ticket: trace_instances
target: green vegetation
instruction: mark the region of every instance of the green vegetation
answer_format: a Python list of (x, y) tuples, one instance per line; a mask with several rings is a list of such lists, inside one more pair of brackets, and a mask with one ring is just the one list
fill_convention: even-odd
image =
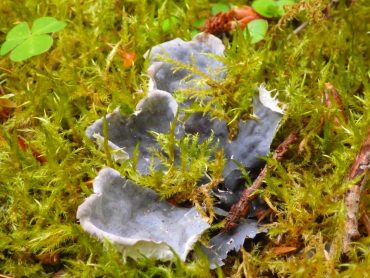
[(287, 6), (292, 5), (297, 1), (293, 0), (281, 0), (277, 1), (273, 0), (257, 0), (252, 3), (252, 7), (253, 7), (255, 11), (267, 18), (283, 16), (285, 12), (285, 11), (284, 7)]
[(8, 32), (5, 43), (2, 46), (0, 50), (0, 55), (4, 55), (11, 51), (10, 59), (13, 61), (22, 61), (27, 59), (33, 56), (41, 54), (49, 50), (52, 45), (53, 41), (52, 36), (46, 35), (47, 33), (56, 32), (64, 28), (66, 24), (63, 22), (58, 21), (54, 18), (50, 17), (42, 17), (34, 21), (31, 30), (26, 22), (22, 22), (17, 25)]
[[(159, 150), (153, 149), (153, 159), (157, 159), (163, 165), (163, 169), (155, 169), (154, 163), (151, 164), (148, 175), (142, 175), (135, 171), (135, 161), (132, 168), (124, 165), (124, 170), (128, 171), (127, 176), (137, 184), (151, 188), (157, 192), (163, 198), (173, 198), (177, 203), (181, 203), (191, 201), (201, 214), (212, 222), (215, 216), (213, 207), (214, 203), (210, 190), (216, 187), (223, 180), (222, 176), (225, 162), (222, 149), (218, 151), (217, 144), (214, 144), (213, 136), (201, 143), (198, 135), (186, 135), (183, 139), (178, 139), (174, 137), (175, 121), (171, 126), (170, 134), (153, 134), (162, 148)], [(207, 177), (207, 181), (200, 185), (199, 183), (203, 177)], [(176, 162), (175, 153), (178, 153), (178, 162)], [(201, 207), (204, 202), (205, 208)], [(212, 160), (213, 155), (215, 156)]]
[[(189, 39), (197, 21), (210, 16), (214, 1), (203, 0), (195, 1), (108, 1), (66, 1), (2, 0), (0, 4), (0, 43), (5, 42), (7, 33), (19, 22), (31, 22), (47, 15), (67, 23), (66, 27), (54, 37), (54, 44), (49, 51), (16, 64), (7, 56), (0, 57), (0, 115), (2, 123), (0, 130), (0, 274), (18, 277), (51, 277), (56, 271), (68, 277), (176, 277), (248, 276), (341, 277), (367, 277), (370, 263), (370, 236), (360, 227), (362, 237), (351, 246), (346, 256), (342, 256), (342, 240), (345, 219), (344, 194), (349, 185), (344, 181), (370, 125), (369, 41), (370, 7), (366, 0), (339, 3), (327, 9), (328, 0), (307, 0), (294, 5), (277, 21), (269, 21), (270, 28), (263, 42), (251, 44), (241, 30), (236, 30), (230, 38), (224, 38), (226, 49), (224, 61), (228, 68), (228, 75), (221, 88), (217, 86), (211, 87), (209, 94), (218, 96), (216, 110), (231, 123), (235, 117), (250, 118), (251, 102), (257, 86), (264, 82), (269, 90), (276, 89), (279, 93), (279, 99), (287, 105), (284, 121), (274, 141), (274, 148), (293, 130), (299, 130), (300, 140), (280, 163), (266, 160), (273, 167), (266, 179), (266, 186), (260, 190), (261, 196), (270, 203), (274, 211), (267, 236), (262, 240), (249, 241), (245, 250), (230, 256), (225, 267), (216, 271), (210, 271), (206, 260), (198, 251), (200, 259), (186, 263), (177, 260), (171, 263), (156, 262), (146, 259), (123, 262), (119, 252), (107, 242), (100, 242), (84, 232), (76, 221), (76, 209), (91, 192), (91, 181), (102, 167), (110, 164), (122, 172), (122, 166), (110, 161), (104, 152), (85, 136), (84, 131), (89, 124), (118, 107), (131, 112), (147, 90), (146, 62), (143, 55), (150, 47), (176, 37)], [(337, 90), (342, 100), (347, 121), (341, 119), (339, 107), (328, 108), (322, 99), (326, 83), (331, 83)], [(360, 214), (370, 210), (368, 184), (362, 195)], [(126, 56), (117, 54), (135, 52), (137, 58), (133, 65), (125, 62)], [(184, 158), (184, 163), (201, 155), (207, 162), (207, 150)], [(288, 253), (277, 253), (277, 247), (295, 247), (296, 251)], [(295, 36), (292, 32), (302, 22), (308, 22), (307, 26)], [(175, 169), (168, 183), (172, 185), (182, 169)], [(339, 118), (339, 125), (325, 116), (329, 113)], [(167, 19), (171, 24), (173, 15), (176, 19), (176, 28), (168, 28)], [(111, 45), (119, 44), (113, 58)], [(243, 5), (246, 1), (232, 1), (232, 5)], [(198, 175), (190, 164), (193, 177)], [(185, 139), (180, 144), (193, 144)], [(166, 138), (157, 138), (165, 143)]]

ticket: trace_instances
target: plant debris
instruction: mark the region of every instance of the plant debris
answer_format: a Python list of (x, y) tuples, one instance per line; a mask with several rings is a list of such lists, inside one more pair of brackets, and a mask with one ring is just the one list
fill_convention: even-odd
[(323, 96), (323, 100), (328, 108), (333, 111), (336, 107), (337, 108), (336, 115), (332, 115), (331, 111), (327, 112), (323, 117), (322, 122), (326, 119), (326, 120), (331, 121), (335, 124), (333, 125), (338, 126), (342, 123), (348, 123), (348, 118), (345, 112), (344, 108), (343, 103), (339, 94), (332, 84), (329, 83), (325, 83), (325, 86)]
[(359, 238), (360, 234), (358, 230), (358, 214), (361, 192), (368, 179), (368, 175), (370, 167), (370, 131), (369, 131), (357, 156), (352, 166), (346, 179), (346, 182), (349, 183), (355, 180), (355, 184), (348, 189), (346, 193), (345, 199), (346, 211), (346, 232), (344, 236), (343, 243), (343, 248), (344, 252), (348, 252), (348, 247), (351, 241)]
[(248, 23), (256, 19), (264, 18), (262, 16), (255, 12), (253, 8), (249, 6), (244, 6), (242, 7), (237, 7), (227, 12), (221, 12), (210, 18), (206, 21), (204, 25), (201, 29), (202, 31), (216, 35), (220, 35), (229, 32), (237, 27), (244, 29)]

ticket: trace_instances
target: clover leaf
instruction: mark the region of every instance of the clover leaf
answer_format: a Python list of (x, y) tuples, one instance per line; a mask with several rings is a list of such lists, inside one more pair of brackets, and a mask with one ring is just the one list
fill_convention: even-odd
[(279, 17), (285, 14), (284, 6), (293, 4), (297, 1), (293, 0), (281, 0), (277, 1), (273, 0), (257, 0), (252, 3), (252, 8), (258, 13), (263, 16), (268, 18), (275, 17)]
[(31, 30), (26, 22), (22, 22), (17, 25), (10, 30), (6, 36), (6, 40), (3, 44), (0, 49), (0, 54), (1, 56), (5, 55), (11, 51), (10, 58), (11, 60), (16, 62), (25, 60), (33, 56), (35, 56), (45, 52), (50, 49), (53, 43), (53, 40), (51, 36), (46, 33), (56, 32), (61, 30), (65, 27), (66, 23), (61, 21), (59, 21), (52, 17), (41, 17), (43, 18), (36, 19), (33, 23)]
[(251, 43), (256, 43), (262, 40), (265, 36), (267, 32), (268, 27), (268, 23), (266, 20), (262, 19), (257, 19), (252, 21), (247, 24), (247, 29), (249, 33), (249, 35), (251, 39)]
[(281, 0), (277, 1), (277, 3), (279, 11), (280, 16), (284, 15), (285, 11), (284, 7), (286, 6), (295, 4), (297, 2), (294, 0)]
[(219, 2), (220, 3), (216, 3), (212, 5), (212, 15), (215, 15), (219, 13), (220, 12), (226, 12), (230, 10), (230, 6), (229, 5), (225, 3)]
[(176, 16), (172, 16), (164, 20), (161, 24), (162, 29), (164, 32), (168, 32), (172, 30), (179, 22), (179, 20)]
[(258, 13), (265, 17), (269, 18), (279, 16), (279, 9), (276, 3), (276, 1), (272, 0), (257, 0), (252, 3), (252, 5), (253, 9)]

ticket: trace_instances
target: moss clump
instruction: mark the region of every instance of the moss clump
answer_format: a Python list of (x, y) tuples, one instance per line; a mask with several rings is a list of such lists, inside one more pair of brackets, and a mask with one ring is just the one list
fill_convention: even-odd
[[(140, 185), (151, 188), (157, 192), (163, 198), (171, 198), (177, 203), (185, 203), (189, 201), (193, 203), (200, 213), (212, 223), (215, 216), (213, 207), (214, 203), (214, 199), (210, 191), (223, 181), (223, 171), (225, 162), (223, 152), (223, 150), (218, 150), (217, 144), (215, 144), (213, 136), (201, 142), (198, 135), (187, 135), (180, 139), (175, 138), (174, 131), (176, 125), (176, 121), (172, 123), (169, 134), (153, 134), (162, 148), (160, 150), (154, 149), (152, 158), (161, 162), (161, 170), (155, 168), (154, 163), (151, 164), (148, 175), (142, 175), (130, 167), (124, 167), (130, 179)], [(133, 165), (135, 168), (135, 161)]]

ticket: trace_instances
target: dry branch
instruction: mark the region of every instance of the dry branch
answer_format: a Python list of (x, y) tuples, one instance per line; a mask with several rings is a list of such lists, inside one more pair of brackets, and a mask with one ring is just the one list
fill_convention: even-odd
[(360, 221), (364, 226), (368, 236), (370, 236), (370, 218), (367, 214), (366, 211), (365, 214), (364, 212), (360, 218)]
[[(267, 172), (270, 167), (266, 165), (262, 170), (259, 175), (250, 187), (245, 189), (242, 193), (240, 200), (235, 204), (231, 208), (225, 220), (225, 224), (224, 231), (228, 231), (232, 229), (237, 226), (241, 218), (244, 218), (248, 213), (250, 206), (251, 201), (256, 198), (256, 193), (255, 195), (256, 190), (260, 188), (266, 176)], [(275, 159), (278, 161), (282, 159), (284, 155), (287, 151), (289, 146), (297, 140), (298, 136), (296, 132), (291, 132), (282, 143), (278, 146), (273, 155), (273, 159)]]
[(339, 111), (339, 117), (335, 116), (332, 118), (331, 112), (330, 112), (325, 115), (327, 119), (329, 119), (333, 120), (333, 121), (336, 126), (340, 126), (341, 121), (345, 123), (349, 122), (348, 121), (348, 117), (347, 117), (343, 103), (339, 94), (335, 88), (331, 83), (325, 83), (325, 87), (323, 97), (323, 102), (325, 101), (326, 106), (330, 109), (332, 109), (336, 107)]
[(364, 186), (367, 181), (368, 175), (368, 171), (370, 167), (370, 129), (366, 138), (347, 176), (346, 181), (348, 183), (357, 178), (358, 179), (354, 185), (347, 190), (345, 197), (346, 214), (345, 233), (343, 240), (343, 251), (347, 253), (349, 245), (351, 241), (360, 237), (360, 234), (358, 230), (358, 219), (357, 221), (359, 206), (361, 192)]

